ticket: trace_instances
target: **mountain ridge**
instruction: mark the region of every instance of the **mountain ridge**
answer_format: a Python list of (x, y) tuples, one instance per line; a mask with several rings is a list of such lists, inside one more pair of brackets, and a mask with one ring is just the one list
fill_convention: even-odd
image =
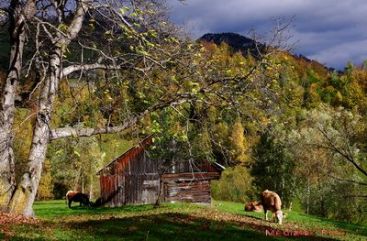
[(245, 55), (249, 53), (257, 58), (261, 52), (265, 50), (266, 45), (262, 43), (256, 41), (252, 39), (242, 35), (235, 33), (229, 32), (226, 32), (222, 33), (209, 33), (205, 34), (197, 40), (200, 42), (212, 42), (216, 44), (217, 45), (219, 45), (224, 42), (228, 45), (236, 52), (240, 51), (241, 53)]
[[(232, 48), (234, 52), (240, 52), (244, 55), (250, 54), (255, 57), (259, 57), (260, 53), (265, 50), (266, 44), (256, 41), (246, 36), (237, 33), (229, 32), (224, 32), (220, 33), (207, 33), (198, 39), (199, 42), (210, 42), (220, 46), (221, 43), (225, 43)], [(316, 60), (311, 59), (301, 54), (295, 54), (288, 51), (283, 51), (285, 52), (296, 60), (301, 62), (305, 62), (311, 65), (317, 66), (319, 68), (324, 68), (327, 72), (332, 72), (336, 70), (327, 66), (321, 63)], [(341, 74), (343, 72), (337, 71)]]

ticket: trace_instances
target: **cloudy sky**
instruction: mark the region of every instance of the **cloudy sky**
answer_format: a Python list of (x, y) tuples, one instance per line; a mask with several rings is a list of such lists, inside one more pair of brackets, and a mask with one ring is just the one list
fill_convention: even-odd
[(170, 8), (171, 19), (176, 23), (183, 26), (195, 38), (209, 32), (234, 32), (247, 35), (252, 28), (263, 35), (270, 31), (276, 18), (293, 19), (290, 30), (292, 37), (289, 43), (295, 43), (294, 52), (302, 54), (334, 68), (342, 69), (349, 60), (358, 65), (367, 59), (367, 0), (186, 0), (184, 4), (176, 0), (168, 0)]

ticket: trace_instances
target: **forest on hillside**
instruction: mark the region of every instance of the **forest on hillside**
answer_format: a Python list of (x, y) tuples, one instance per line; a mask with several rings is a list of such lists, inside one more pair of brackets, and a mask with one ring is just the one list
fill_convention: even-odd
[(169, 21), (163, 1), (117, 1), (109, 4), (80, 0), (68, 5), (65, 1), (44, 1), (52, 4), (41, 4), (37, 1), (13, 1), (1, 5), (7, 12), (1, 12), (0, 49), (1, 70), (0, 75), (0, 209), (27, 215), (31, 213), (34, 200), (61, 199), (69, 189), (80, 190), (95, 199), (99, 197), (99, 180), (96, 174), (102, 167), (149, 135), (153, 136), (153, 144), (149, 149), (150, 155), (158, 160), (190, 162), (205, 160), (218, 163), (226, 167), (220, 180), (212, 182), (212, 195), (214, 199), (241, 202), (255, 200), (263, 189), (274, 190), (282, 197), (284, 208), (298, 208), (309, 214), (340, 220), (363, 222), (367, 219), (366, 185), (367, 181), (367, 61), (358, 66), (347, 63), (343, 71), (332, 70), (315, 61), (291, 53), (280, 44), (282, 28), (275, 29), (267, 43), (255, 43), (252, 49), (238, 49), (225, 42), (199, 41), (188, 38), (187, 34)]

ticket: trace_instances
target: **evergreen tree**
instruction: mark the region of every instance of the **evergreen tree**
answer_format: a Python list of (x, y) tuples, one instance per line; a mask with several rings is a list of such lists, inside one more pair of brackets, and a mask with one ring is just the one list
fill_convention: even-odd
[(259, 142), (254, 151), (254, 156), (255, 162), (252, 168), (252, 174), (254, 177), (254, 184), (257, 188), (259, 192), (266, 189), (274, 191), (280, 195), (285, 207), (289, 206), (293, 199), (296, 193), (296, 182), (293, 171), (294, 171), (295, 164), (288, 154), (286, 152), (281, 144), (276, 142), (275, 138), (268, 132), (266, 132), (261, 137)]

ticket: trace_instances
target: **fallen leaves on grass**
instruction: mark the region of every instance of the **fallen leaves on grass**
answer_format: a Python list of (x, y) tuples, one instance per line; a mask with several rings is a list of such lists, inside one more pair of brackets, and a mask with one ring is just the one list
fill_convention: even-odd
[[(324, 240), (320, 237), (315, 236), (324, 236), (341, 237), (346, 236), (346, 231), (339, 229), (328, 230), (330, 229), (300, 227), (293, 223), (286, 223), (281, 225), (271, 222), (251, 217), (221, 212), (211, 209), (206, 209), (205, 211), (201, 210), (189, 214), (193, 217), (200, 218), (204, 218), (221, 223), (231, 223), (239, 227), (245, 229), (249, 228), (266, 234), (267, 233), (271, 236), (285, 236), (304, 237), (308, 237), (312, 236), (312, 240)], [(206, 228), (205, 224), (202, 228)]]
[(0, 212), (0, 227), (7, 224), (33, 224), (38, 223), (38, 220), (34, 218), (30, 217), (25, 217), (22, 215), (18, 215), (7, 213)]
[(17, 215), (8, 213), (0, 212), (0, 232), (4, 233), (5, 236), (7, 236), (11, 234), (10, 227), (11, 225), (28, 224), (35, 224), (39, 222), (37, 219), (33, 218), (25, 217), (22, 215)]

